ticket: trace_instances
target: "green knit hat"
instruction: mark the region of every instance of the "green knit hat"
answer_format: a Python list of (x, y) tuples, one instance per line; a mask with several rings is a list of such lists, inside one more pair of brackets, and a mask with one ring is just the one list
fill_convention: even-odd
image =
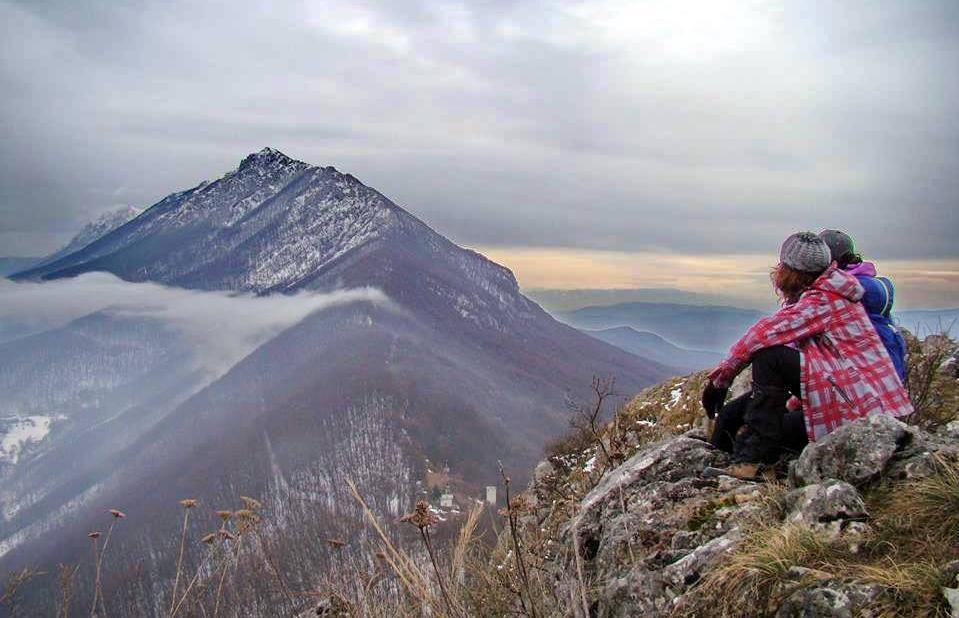
[(854, 240), (847, 234), (839, 230), (825, 229), (819, 233), (819, 236), (829, 248), (833, 259), (837, 261), (849, 254), (856, 254)]

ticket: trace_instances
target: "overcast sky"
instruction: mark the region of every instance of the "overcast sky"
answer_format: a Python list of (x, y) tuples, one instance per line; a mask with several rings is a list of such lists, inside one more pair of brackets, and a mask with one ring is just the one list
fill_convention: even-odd
[(736, 263), (762, 264), (753, 277), (767, 294), (762, 272), (787, 234), (798, 229), (842, 228), (854, 233), (866, 254), (930, 278), (912, 300), (959, 304), (959, 80), (959, 2), (950, 0), (760, 2), (747, 0), (600, 0), (587, 2), (485, 1), (280, 2), (275, 0), (90, 2), (81, 0), (0, 0), (0, 255), (43, 254), (64, 241), (88, 218), (121, 204), (148, 206), (165, 195), (233, 169), (244, 155), (269, 144), (297, 158), (351, 172), (459, 243), (478, 248), (513, 267), (525, 286), (593, 287), (650, 285), (656, 270)]

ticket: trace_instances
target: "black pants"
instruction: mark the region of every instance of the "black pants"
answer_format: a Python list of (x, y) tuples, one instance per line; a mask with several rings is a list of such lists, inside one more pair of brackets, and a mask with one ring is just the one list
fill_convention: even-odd
[(753, 386), (752, 391), (727, 403), (718, 414), (711, 442), (720, 449), (732, 453), (738, 461), (773, 463), (784, 453), (798, 453), (806, 446), (807, 440), (804, 418), (802, 410), (788, 411), (785, 404), (791, 395), (800, 396), (800, 356), (797, 350), (784, 346), (774, 346), (759, 351), (752, 356)]

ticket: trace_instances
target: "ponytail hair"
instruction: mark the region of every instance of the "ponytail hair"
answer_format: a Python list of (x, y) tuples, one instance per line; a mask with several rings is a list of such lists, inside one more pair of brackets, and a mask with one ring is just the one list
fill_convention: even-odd
[(853, 252), (848, 252), (840, 257), (833, 257), (840, 269), (845, 269), (851, 266), (863, 263), (863, 259), (861, 255)]

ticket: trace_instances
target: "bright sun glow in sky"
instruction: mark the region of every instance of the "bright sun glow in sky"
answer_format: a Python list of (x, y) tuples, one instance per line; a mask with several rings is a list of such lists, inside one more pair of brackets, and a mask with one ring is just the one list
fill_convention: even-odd
[[(769, 307), (775, 304), (776, 298), (769, 284), (769, 271), (776, 261), (775, 251), (768, 255), (720, 255), (698, 256), (664, 253), (627, 253), (545, 249), (480, 247), (479, 252), (512, 269), (522, 287), (529, 289), (607, 289), (670, 288), (742, 299), (739, 304), (757, 307)], [(959, 287), (959, 263), (954, 260), (919, 261), (897, 260), (880, 261), (878, 266), (882, 274), (892, 277), (897, 286), (899, 309), (944, 308), (956, 306), (956, 291)]]

